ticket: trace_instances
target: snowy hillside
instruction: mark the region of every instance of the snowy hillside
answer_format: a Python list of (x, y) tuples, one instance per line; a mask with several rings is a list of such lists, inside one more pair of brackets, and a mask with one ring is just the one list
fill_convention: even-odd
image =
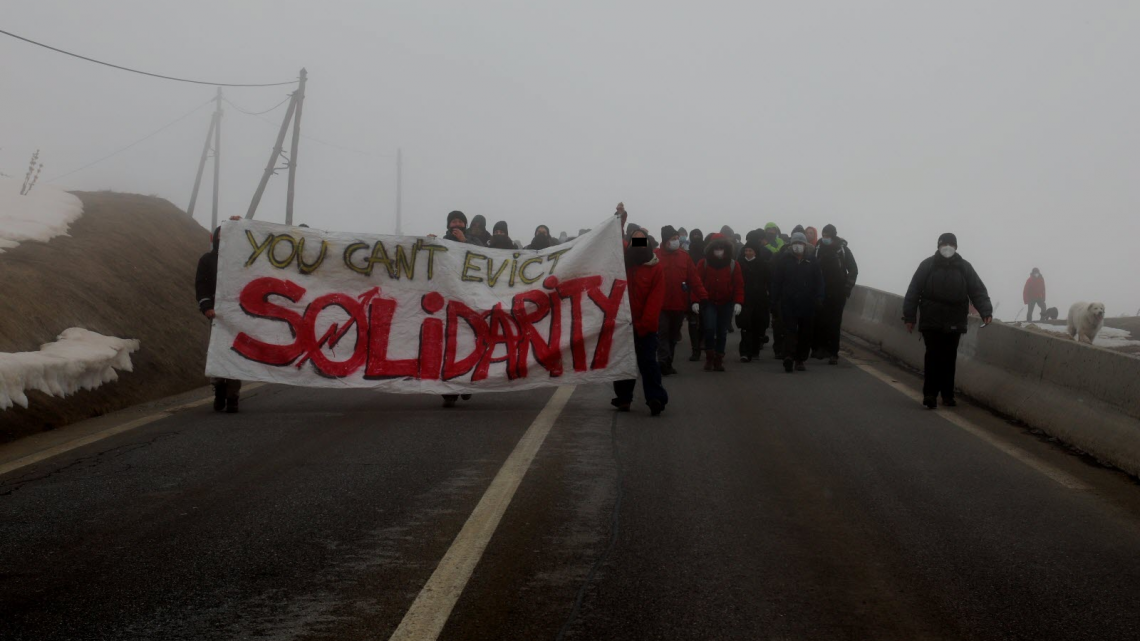
[(47, 241), (54, 237), (67, 234), (69, 226), (83, 214), (83, 205), (79, 198), (59, 189), (38, 182), (26, 196), (19, 193), (24, 181), (0, 176), (0, 252), (27, 241)]
[(63, 397), (84, 389), (94, 389), (105, 383), (117, 380), (118, 376), (116, 370), (133, 371), (130, 354), (139, 349), (139, 341), (109, 337), (81, 328), (71, 328), (64, 331), (55, 342), (45, 344), (37, 352), (0, 353), (0, 411), (16, 405), (28, 407), (27, 390), (35, 390), (54, 396)]

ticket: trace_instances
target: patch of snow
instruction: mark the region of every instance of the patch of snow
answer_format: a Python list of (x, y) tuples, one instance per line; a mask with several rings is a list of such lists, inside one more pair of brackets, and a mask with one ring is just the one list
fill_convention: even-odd
[[(1133, 339), (1131, 333), (1126, 330), (1108, 327), (1103, 327), (1094, 341), (1092, 345), (1108, 348), (1118, 348), (1125, 347), (1140, 346), (1140, 341)], [(1067, 325), (1038, 324), (1034, 323), (1030, 325), (1038, 329), (1054, 333), (1063, 334), (1068, 337)]]
[(34, 241), (46, 242), (54, 237), (67, 234), (69, 226), (83, 214), (83, 206), (79, 198), (58, 188), (39, 183), (26, 195), (19, 194), (24, 180), (0, 176), (0, 253), (23, 242)]
[(130, 355), (141, 347), (138, 340), (109, 337), (81, 328), (71, 328), (64, 331), (55, 342), (44, 344), (37, 352), (0, 353), (0, 411), (17, 404), (25, 408), (29, 405), (25, 390), (37, 390), (53, 396), (63, 397), (83, 389), (93, 389), (118, 379), (116, 370), (133, 371)]

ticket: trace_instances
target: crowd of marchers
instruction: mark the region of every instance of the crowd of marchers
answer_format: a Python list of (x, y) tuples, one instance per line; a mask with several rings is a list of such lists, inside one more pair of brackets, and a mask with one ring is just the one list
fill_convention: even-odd
[[(830, 223), (817, 233), (816, 227), (796, 225), (788, 235), (773, 221), (740, 237), (728, 225), (705, 237), (701, 230), (662, 226), (659, 242), (645, 228), (629, 223), (624, 204), (619, 203), (614, 216), (620, 217), (636, 355), (646, 403), (654, 417), (662, 413), (669, 401), (662, 377), (676, 374), (675, 358), (686, 324), (691, 348), (690, 362), (703, 361), (706, 372), (724, 372), (729, 333), (740, 328), (739, 361), (746, 364), (760, 358), (768, 342), (787, 373), (806, 371), (809, 357), (838, 364), (843, 311), (858, 279), (858, 267), (851, 247)], [(967, 332), (969, 310), (972, 305), (988, 325), (993, 311), (985, 286), (973, 267), (957, 253), (957, 238), (949, 233), (939, 236), (936, 253), (919, 264), (906, 295), (903, 320), (909, 332), (918, 327), (926, 344), (924, 404), (934, 410), (939, 394), (945, 406), (954, 406), (955, 361), (960, 336)], [(499, 220), (488, 234), (485, 217), (477, 216), (469, 223), (463, 211), (448, 213), (444, 239), (491, 248), (541, 250), (568, 240), (564, 233), (555, 241), (546, 225), (537, 226), (533, 240), (525, 247), (510, 239), (508, 224)], [(213, 321), (220, 227), (213, 232), (213, 248), (199, 260), (196, 283), (199, 311)], [(216, 411), (238, 412), (240, 380), (214, 379)], [(615, 381), (612, 403), (619, 411), (630, 411), (637, 380)], [(460, 395), (444, 395), (444, 407), (454, 407)]]

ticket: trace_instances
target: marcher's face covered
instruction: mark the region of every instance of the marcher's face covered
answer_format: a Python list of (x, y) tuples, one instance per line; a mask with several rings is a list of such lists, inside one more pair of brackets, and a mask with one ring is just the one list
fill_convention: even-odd
[(743, 256), (746, 261), (750, 261), (754, 260), (756, 256), (756, 252), (750, 247), (744, 249)]
[(953, 257), (956, 253), (958, 247), (948, 244), (939, 246), (939, 252), (943, 257), (948, 259)]
[(666, 241), (666, 246), (668, 250), (673, 251), (679, 249), (680, 245), (680, 239), (679, 234), (673, 236)]
[(501, 230), (495, 230), (493, 233), (494, 236), (507, 236), (506, 232), (500, 229)]
[(766, 236), (769, 240), (770, 243), (772, 243), (778, 238), (779, 230), (775, 228), (771, 228), (766, 230)]
[(834, 242), (834, 238), (829, 235), (824, 235), (821, 239), (821, 243), (826, 246), (830, 245)]
[(543, 226), (536, 229), (536, 237), (549, 236), (549, 230)]
[(802, 256), (805, 252), (807, 246), (801, 243), (796, 243), (792, 245), (792, 252), (797, 256)]

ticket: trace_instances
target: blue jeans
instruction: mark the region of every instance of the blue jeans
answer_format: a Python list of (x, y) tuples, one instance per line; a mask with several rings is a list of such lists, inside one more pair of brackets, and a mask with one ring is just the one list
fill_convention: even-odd
[[(664, 405), (668, 403), (668, 394), (662, 385), (660, 369), (657, 358), (658, 336), (655, 332), (644, 336), (635, 336), (635, 348), (639, 370), (641, 375), (646, 401), (657, 400)], [(619, 402), (632, 402), (637, 379), (628, 379), (614, 382), (614, 391)]]
[(718, 304), (708, 303), (702, 308), (702, 328), (704, 332), (704, 348), (713, 350), (718, 353), (724, 354), (726, 350), (727, 336), (729, 326), (735, 304), (731, 303)]

